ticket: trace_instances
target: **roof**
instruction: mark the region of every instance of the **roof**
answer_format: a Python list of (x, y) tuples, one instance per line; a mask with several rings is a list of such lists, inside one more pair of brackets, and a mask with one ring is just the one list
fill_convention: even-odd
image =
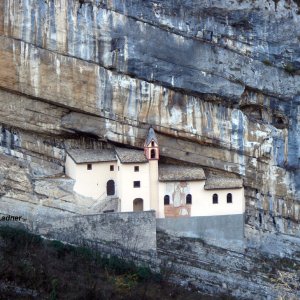
[(243, 186), (243, 179), (233, 178), (215, 177), (211, 177), (207, 179), (204, 188), (205, 190), (222, 189), (242, 188)]
[(147, 147), (151, 142), (153, 140), (157, 145), (158, 143), (157, 139), (154, 129), (152, 127), (150, 127), (145, 143)]
[(82, 163), (104, 162), (115, 161), (117, 160), (116, 157), (115, 153), (113, 149), (100, 149), (96, 150), (92, 149), (69, 149), (71, 150), (66, 150), (69, 155), (77, 164)]
[(203, 180), (206, 178), (203, 169), (199, 167), (188, 166), (168, 165), (159, 165), (159, 181), (190, 181)]
[(121, 163), (144, 163), (148, 162), (148, 161), (144, 153), (144, 151), (138, 150), (129, 149), (125, 148), (117, 148), (115, 149), (118, 157), (120, 159)]

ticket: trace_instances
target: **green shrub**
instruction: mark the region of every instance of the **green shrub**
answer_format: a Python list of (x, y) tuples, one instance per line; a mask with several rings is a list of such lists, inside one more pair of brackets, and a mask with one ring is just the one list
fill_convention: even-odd
[(291, 63), (287, 63), (284, 67), (284, 69), (288, 74), (293, 75), (297, 72), (297, 70)]
[(86, 259), (90, 259), (94, 257), (94, 253), (93, 252), (90, 248), (83, 247), (79, 246), (81, 247), (75, 247), (75, 251), (74, 251), (77, 257), (78, 256)]
[(50, 241), (49, 244), (51, 248), (55, 249), (56, 253), (58, 258), (64, 258), (66, 255), (67, 254), (75, 253), (76, 252), (76, 248), (74, 246), (68, 245), (56, 240), (52, 240), (54, 241)]
[(142, 266), (144, 267), (138, 267), (137, 269), (137, 273), (139, 280), (146, 281), (152, 278), (152, 274), (153, 275), (149, 267)]
[(262, 61), (266, 66), (272, 66), (273, 65), (271, 61), (266, 59)]
[(118, 292), (121, 293), (125, 293), (125, 292), (130, 290), (135, 287), (138, 283), (138, 278), (137, 274), (126, 274), (124, 275), (120, 275), (115, 277), (114, 283)]
[(152, 278), (154, 282), (158, 283), (162, 282), (163, 278), (161, 273), (152, 273)]
[(12, 248), (17, 249), (23, 248), (24, 247), (39, 245), (42, 243), (42, 239), (40, 236), (30, 233), (24, 229), (17, 228), (6, 226), (0, 226), (0, 236), (8, 242)]
[(96, 264), (103, 268), (107, 268), (109, 265), (109, 258), (103, 257), (100, 255), (96, 255), (95, 262), (96, 260)]
[(57, 293), (58, 279), (54, 278), (55, 279), (52, 279), (51, 283), (52, 289), (50, 295), (50, 300), (54, 300), (58, 299), (57, 297)]
[(61, 252), (65, 250), (65, 246), (62, 242), (55, 240), (53, 240), (49, 242), (50, 247), (54, 248), (55, 250), (59, 252), (61, 251)]
[(128, 272), (132, 272), (134, 269), (134, 265), (119, 258), (115, 256), (113, 256), (109, 259), (108, 268), (109, 268), (112, 270), (113, 270), (118, 274), (123, 274)]

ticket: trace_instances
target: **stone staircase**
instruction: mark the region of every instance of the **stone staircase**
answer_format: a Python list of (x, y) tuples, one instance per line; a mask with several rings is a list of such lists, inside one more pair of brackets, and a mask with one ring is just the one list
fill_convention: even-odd
[(107, 211), (114, 212), (115, 212), (119, 211), (120, 205), (120, 199), (116, 196), (107, 196), (106, 192), (103, 193), (103, 194), (99, 196), (95, 203), (92, 205), (91, 205), (89, 209), (90, 213), (99, 213)]

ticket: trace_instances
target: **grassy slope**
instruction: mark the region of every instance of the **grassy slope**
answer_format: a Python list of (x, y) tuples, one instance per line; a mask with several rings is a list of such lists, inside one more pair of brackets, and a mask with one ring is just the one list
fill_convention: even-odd
[(108, 299), (211, 299), (192, 291), (188, 291), (171, 285), (161, 280), (160, 274), (152, 274), (148, 268), (137, 268), (116, 258), (106, 259), (86, 248), (78, 248), (63, 244), (57, 241), (48, 241), (19, 229), (14, 229), (6, 227), (0, 227), (0, 299)]

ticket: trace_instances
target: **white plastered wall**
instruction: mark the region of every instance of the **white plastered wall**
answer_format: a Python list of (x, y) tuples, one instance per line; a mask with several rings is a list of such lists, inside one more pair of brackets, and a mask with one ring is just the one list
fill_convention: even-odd
[(150, 188), (149, 192), (150, 202), (150, 208), (156, 211), (156, 217), (160, 217), (159, 200), (159, 195), (158, 188), (159, 190), (158, 183), (158, 161), (156, 160), (150, 160), (149, 163), (149, 182)]
[[(205, 216), (220, 215), (243, 214), (245, 210), (244, 197), (244, 191), (243, 187), (238, 189), (233, 189), (211, 190), (203, 190), (203, 198), (199, 199), (192, 207), (191, 214), (193, 216)], [(213, 194), (218, 194), (218, 204), (213, 204)], [(232, 203), (227, 203), (227, 196), (228, 192), (232, 194)]]
[[(149, 193), (150, 195), (149, 178), (149, 163), (135, 163), (121, 164), (118, 159), (118, 165), (119, 171), (117, 171), (117, 180), (119, 184), (119, 196), (121, 200), (121, 212), (133, 212), (133, 203), (134, 199), (139, 198), (143, 198), (143, 210), (145, 211), (150, 210), (150, 200)], [(141, 188), (133, 188), (133, 181), (141, 181)], [(139, 166), (139, 172), (134, 172), (134, 166)]]
[(68, 155), (67, 154), (65, 165), (65, 171), (66, 175), (70, 177), (75, 180), (76, 180), (76, 165), (72, 158)]
[[(237, 189), (215, 190), (204, 190), (205, 181), (189, 181), (191, 182), (186, 182), (186, 186), (178, 188), (180, 186), (179, 182), (159, 182), (159, 216), (160, 218), (164, 217), (164, 196), (169, 194), (170, 198), (170, 204), (178, 206), (186, 203), (179, 203), (179, 199), (178, 195), (184, 193), (185, 195), (192, 194), (191, 216), (209, 216), (220, 215), (243, 214), (245, 210), (244, 197), (244, 189), (242, 188)], [(212, 197), (214, 193), (218, 194), (218, 204), (213, 204)], [(228, 192), (232, 194), (232, 203), (227, 203), (227, 196)]]
[[(66, 162), (66, 174), (72, 178), (76, 180), (74, 187), (75, 192), (86, 197), (90, 197), (94, 199), (103, 199), (107, 196), (106, 189), (107, 181), (111, 180), (115, 180), (115, 196), (119, 195), (118, 194), (118, 186), (116, 181), (117, 175), (117, 162), (102, 162), (92, 163), (92, 170), (87, 170), (87, 163), (75, 164), (72, 159), (68, 155)], [(114, 167), (114, 171), (110, 171), (110, 167), (112, 164)]]

